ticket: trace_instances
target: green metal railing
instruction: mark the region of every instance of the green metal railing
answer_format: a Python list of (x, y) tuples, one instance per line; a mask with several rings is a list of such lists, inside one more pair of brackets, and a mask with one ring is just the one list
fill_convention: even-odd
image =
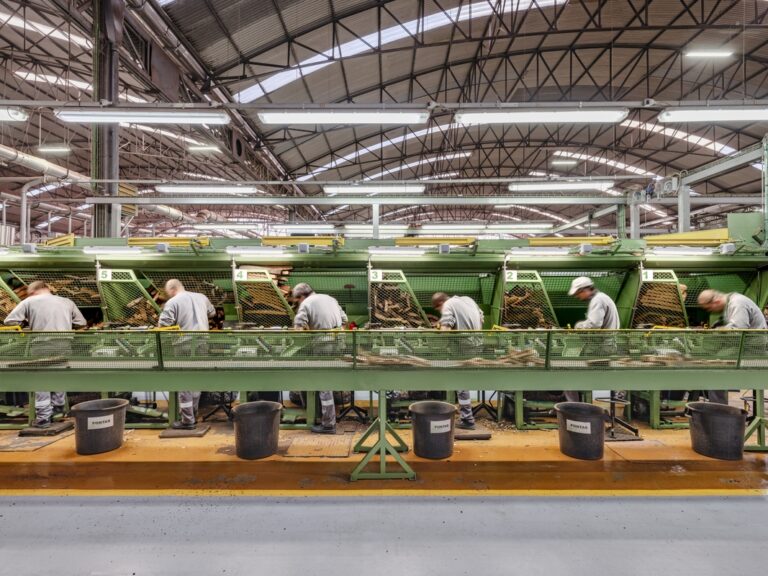
[(555, 372), (566, 370), (614, 371), (637, 370), (747, 370), (768, 368), (768, 331), (640, 330), (594, 331), (564, 330), (531, 330), (451, 332), (426, 330), (320, 331), (260, 330), (255, 331), (187, 332), (118, 331), (54, 332), (0, 332), (0, 370), (128, 370), (141, 369), (164, 370), (199, 370), (325, 369), (368, 370), (375, 368), (390, 370), (526, 370)]

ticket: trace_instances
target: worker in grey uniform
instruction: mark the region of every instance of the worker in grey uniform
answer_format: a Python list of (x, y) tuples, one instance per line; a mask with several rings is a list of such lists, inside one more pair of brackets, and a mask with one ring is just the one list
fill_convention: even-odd
[[(482, 330), (484, 319), (483, 312), (472, 298), (465, 296), (450, 296), (443, 292), (437, 292), (432, 297), (432, 307), (441, 314), (438, 324), (439, 330)], [(457, 427), (470, 430), (475, 429), (475, 420), (472, 408), (469, 390), (459, 390), (457, 394), (460, 411), (460, 418)], [(482, 352), (483, 344), (482, 335), (474, 335), (461, 339), (459, 353), (463, 356), (476, 356)]]
[[(87, 322), (73, 301), (52, 294), (47, 284), (42, 281), (34, 281), (27, 286), (27, 298), (16, 306), (4, 320), (4, 325), (27, 325), (32, 331), (51, 332), (65, 332), (86, 326)], [(40, 428), (49, 428), (54, 413), (63, 413), (66, 396), (61, 392), (35, 392), (35, 419), (33, 426)], [(68, 357), (72, 350), (72, 337), (41, 335), (32, 339), (32, 349), (35, 356), (51, 356)]]
[[(328, 295), (315, 293), (311, 286), (305, 283), (299, 283), (292, 289), (292, 297), (298, 304), (298, 309), (294, 319), (294, 328), (301, 330), (341, 330), (348, 322), (348, 318), (336, 299)], [(315, 433), (330, 434), (336, 434), (336, 409), (332, 391), (320, 391), (319, 395), (321, 406), (321, 424), (312, 426), (311, 431)], [(312, 338), (312, 354), (317, 355), (327, 355), (332, 356), (341, 354), (345, 346), (344, 334), (320, 334)]]
[[(568, 295), (582, 301), (588, 302), (587, 314), (585, 319), (574, 324), (576, 329), (590, 330), (595, 329), (618, 330), (620, 326), (618, 311), (616, 305), (610, 297), (596, 289), (591, 278), (583, 276), (574, 279), (571, 284)], [(615, 342), (611, 339), (601, 339), (598, 348), (594, 353), (608, 354), (615, 353)], [(567, 401), (577, 403), (580, 399), (578, 391), (566, 391), (564, 395)]]
[[(171, 279), (166, 282), (164, 289), (169, 298), (165, 304), (158, 323), (160, 327), (165, 327), (178, 325), (182, 331), (209, 331), (209, 319), (215, 315), (216, 311), (209, 299), (203, 294), (187, 291), (178, 279)], [(174, 429), (192, 430), (196, 428), (196, 414), (201, 392), (182, 391), (178, 393), (181, 420), (171, 424)]]
[[(716, 290), (708, 289), (701, 292), (698, 297), (698, 304), (705, 310), (711, 313), (722, 313), (721, 321), (717, 324), (716, 328), (741, 330), (752, 329), (766, 330), (767, 326), (765, 317), (758, 306), (749, 298), (741, 294), (735, 293), (723, 293)], [(728, 390), (711, 390), (706, 394), (711, 402), (723, 404), (728, 404)]]

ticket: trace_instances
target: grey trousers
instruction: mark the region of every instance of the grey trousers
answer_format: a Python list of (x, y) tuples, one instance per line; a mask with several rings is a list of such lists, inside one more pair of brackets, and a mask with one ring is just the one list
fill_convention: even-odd
[(706, 393), (709, 401), (715, 403), (721, 404), (728, 405), (728, 390), (711, 390)]
[(321, 405), (321, 422), (324, 427), (331, 427), (336, 425), (336, 412), (333, 392), (329, 391), (319, 391), (319, 397)]
[(52, 418), (53, 410), (53, 406), (62, 407), (64, 406), (66, 396), (64, 392), (35, 392), (35, 423), (41, 423), (48, 422)]
[(179, 409), (181, 416), (181, 421), (186, 424), (196, 423), (196, 415), (201, 394), (201, 392), (181, 391), (178, 393)]
[(473, 415), (470, 393), (468, 390), (461, 390), (457, 392), (457, 396), (460, 410), (460, 420), (467, 423), (472, 424), (475, 422), (474, 413)]

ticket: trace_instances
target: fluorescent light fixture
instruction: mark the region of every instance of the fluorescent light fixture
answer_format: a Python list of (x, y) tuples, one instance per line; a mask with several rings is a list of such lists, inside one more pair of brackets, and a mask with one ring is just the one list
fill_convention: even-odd
[(198, 230), (249, 230), (258, 228), (261, 224), (259, 223), (238, 223), (221, 222), (217, 223), (204, 223), (191, 225), (191, 228)]
[(690, 256), (709, 256), (715, 253), (715, 249), (703, 247), (688, 247), (683, 246), (679, 247), (655, 247), (648, 252), (648, 255), (653, 256), (671, 257)]
[(141, 253), (142, 251), (141, 247), (121, 246), (87, 246), (82, 249), (84, 254), (95, 255), (132, 255)]
[(523, 222), (519, 223), (490, 224), (485, 228), (489, 231), (502, 230), (552, 230), (553, 225), (549, 223), (537, 223), (533, 222), (529, 223)]
[(284, 251), (283, 247), (248, 246), (226, 246), (226, 253), (233, 256), (280, 256), (284, 255)]
[(424, 233), (436, 235), (445, 234), (480, 234), (485, 228), (485, 226), (481, 224), (476, 225), (468, 224), (457, 224), (453, 225), (449, 224), (423, 224), (419, 231)]
[(554, 152), (554, 155), (563, 158), (570, 158), (592, 162), (612, 167), (629, 172), (633, 174), (652, 176), (659, 176), (654, 173), (635, 166), (629, 165), (625, 163), (607, 158), (598, 156), (594, 156), (586, 154), (558, 150)]
[(324, 192), (329, 195), (343, 194), (352, 195), (392, 194), (420, 194), (424, 193), (426, 186), (423, 184), (383, 184), (338, 185), (327, 185), (323, 187)]
[(544, 124), (597, 123), (618, 123), (624, 120), (629, 112), (629, 108), (601, 108), (551, 109), (496, 109), (457, 111), (454, 117), (456, 123), (463, 125), (503, 124)]
[(316, 125), (320, 124), (333, 125), (358, 125), (362, 124), (381, 125), (398, 125), (425, 124), (430, 116), (429, 110), (354, 109), (297, 109), (295, 110), (262, 110), (258, 112), (259, 119), (263, 124), (284, 125)]
[(279, 231), (284, 231), (288, 233), (301, 234), (301, 233), (312, 234), (331, 234), (335, 233), (335, 226), (331, 224), (285, 224), (283, 225), (275, 225), (274, 228)]
[(40, 145), (37, 147), (37, 151), (42, 154), (62, 155), (71, 153), (71, 148), (65, 143), (61, 143), (57, 144), (52, 144)]
[(553, 166), (574, 166), (578, 164), (578, 160), (569, 160), (564, 159), (560, 160), (553, 160), (549, 163)]
[(566, 191), (584, 191), (589, 190), (606, 191), (614, 186), (614, 181), (566, 181), (554, 180), (546, 182), (514, 182), (509, 184), (508, 189), (512, 192), (536, 192), (555, 191), (559, 192)]
[(520, 248), (516, 249), (514, 248), (506, 252), (507, 258), (524, 257), (536, 257), (559, 256), (566, 256), (570, 254), (570, 249), (566, 247), (561, 248), (553, 247), (547, 247), (545, 248)]
[(262, 191), (254, 186), (240, 186), (233, 184), (229, 185), (206, 184), (168, 184), (158, 185), (154, 188), (158, 193), (169, 194), (250, 194), (261, 193)]
[(691, 58), (727, 58), (733, 56), (733, 51), (729, 50), (720, 50), (714, 49), (712, 50), (694, 50), (688, 51), (684, 53), (685, 56)]
[(28, 120), (28, 113), (20, 108), (14, 107), (0, 107), (0, 122), (22, 122)]
[(391, 247), (369, 247), (368, 250), (370, 256), (379, 256), (399, 258), (400, 257), (417, 257), (422, 256), (426, 253), (426, 249)]
[(220, 148), (215, 145), (191, 145), (187, 148), (189, 152), (196, 153), (217, 153), (221, 152)]
[(668, 108), (661, 111), (658, 116), (658, 121), (664, 123), (678, 122), (682, 123), (707, 122), (741, 122), (748, 123), (764, 121), (768, 121), (768, 106), (728, 106), (726, 107), (690, 107)]
[(173, 124), (220, 125), (228, 124), (230, 120), (229, 114), (222, 110), (188, 109), (119, 108), (106, 107), (102, 108), (71, 107), (55, 109), (54, 113), (59, 119), (65, 122), (86, 124), (113, 123)]

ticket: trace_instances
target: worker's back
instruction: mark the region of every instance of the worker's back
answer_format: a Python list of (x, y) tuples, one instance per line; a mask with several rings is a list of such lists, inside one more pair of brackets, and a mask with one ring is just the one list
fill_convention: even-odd
[(765, 317), (758, 306), (749, 297), (736, 293), (732, 293), (728, 295), (727, 303), (723, 315), (725, 327), (735, 329), (766, 329), (766, 321)]
[(441, 312), (441, 318), (440, 323), (445, 326), (457, 330), (478, 330), (482, 329), (484, 319), (484, 315), (476, 303), (472, 298), (465, 296), (453, 296), (444, 303)]
[(304, 300), (299, 307), (295, 318), (294, 325), (299, 328), (308, 328), (311, 330), (329, 330), (342, 328), (347, 319), (337, 300), (329, 295), (313, 293)]
[(209, 326), (208, 318), (214, 314), (215, 310), (207, 297), (199, 293), (187, 291), (182, 291), (167, 301), (159, 320), (160, 326), (169, 326), (178, 325), (182, 331), (209, 331)]
[(82, 327), (86, 325), (86, 321), (72, 300), (47, 293), (28, 297), (13, 310), (6, 318), (4, 323), (10, 325), (21, 325), (25, 320), (32, 331), (70, 331), (75, 327)]

